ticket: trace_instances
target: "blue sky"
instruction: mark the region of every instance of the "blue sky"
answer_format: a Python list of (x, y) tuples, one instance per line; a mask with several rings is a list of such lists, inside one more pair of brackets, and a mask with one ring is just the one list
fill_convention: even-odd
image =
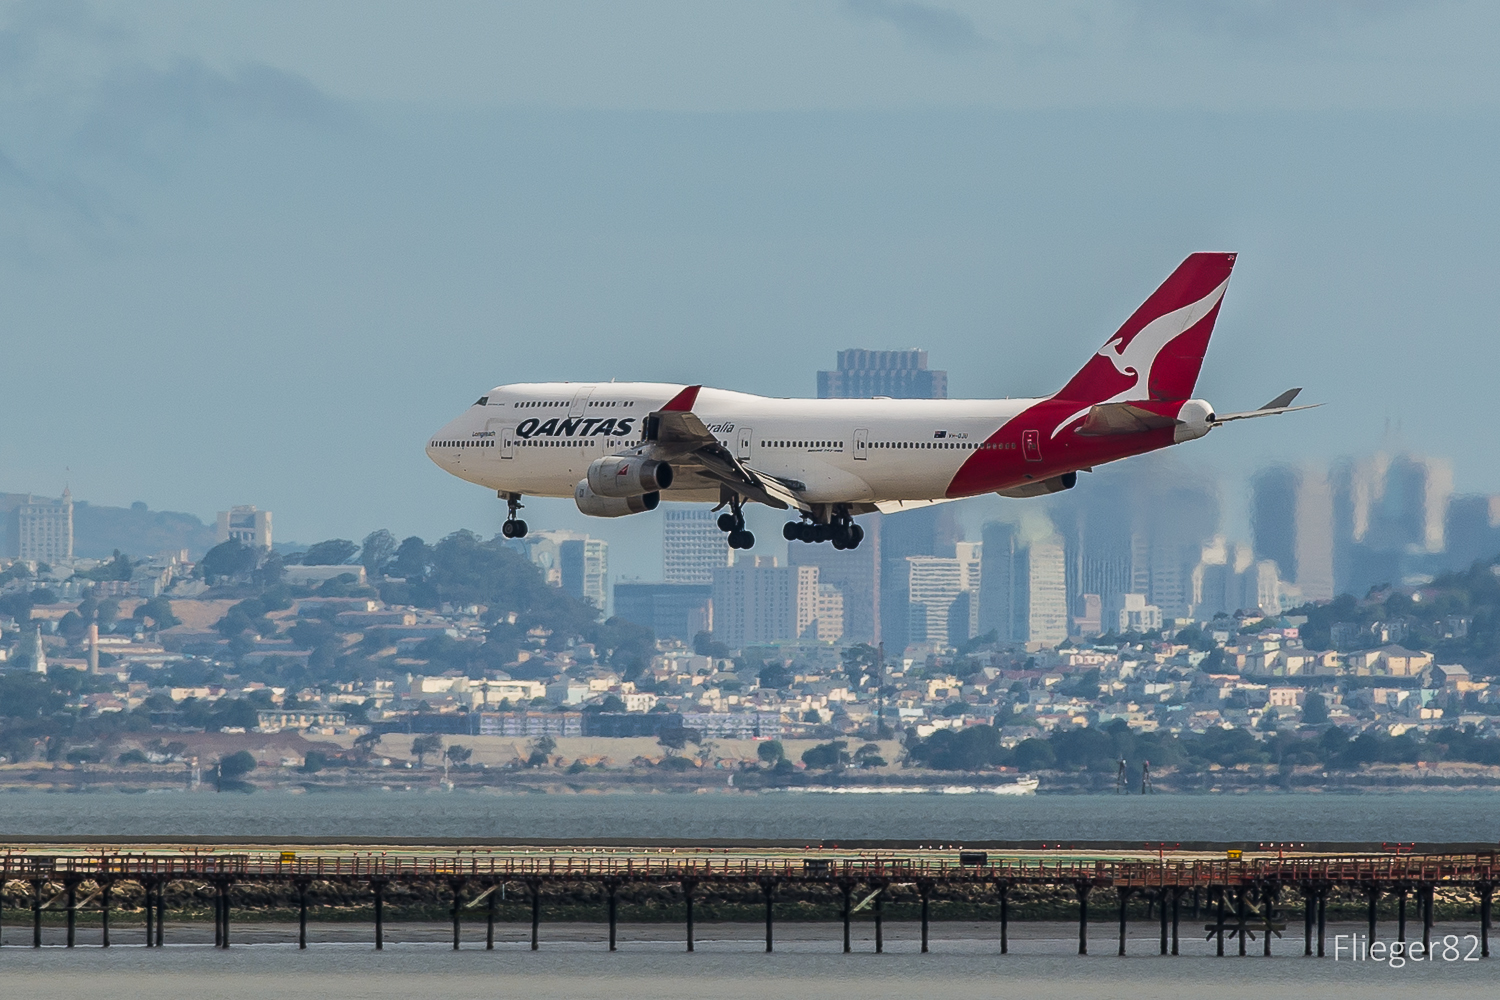
[[(838, 348), (926, 346), (958, 396), (1021, 395), (1054, 390), (1187, 252), (1209, 248), (1242, 253), (1199, 389), (1223, 410), (1252, 406), (1295, 384), (1325, 409), (1221, 431), (1176, 455), (1233, 483), (1262, 461), (1366, 452), (1389, 442), (1453, 458), (1461, 491), (1500, 491), (1500, 454), (1487, 428), (1497, 354), (1497, 122), (1500, 7), (1475, 2), (1138, 2), (974, 4), (831, 0), (796, 4), (27, 3), (0, 5), (0, 412), (0, 489), (56, 493), (67, 480), (80, 498), (210, 514), (235, 502), (273, 509), (279, 537), (309, 541), (381, 528), (433, 537), (462, 526), (493, 532), (503, 511), (484, 491), (441, 474), (421, 453), (426, 435), (492, 385), (515, 380), (639, 378), (700, 382), (776, 395), (808, 394)], [(659, 537), (652, 519), (587, 524), (613, 544), (616, 572), (652, 577)], [(568, 501), (536, 502), (532, 526), (583, 526)], [(1006, 507), (980, 501), (970, 521)]]

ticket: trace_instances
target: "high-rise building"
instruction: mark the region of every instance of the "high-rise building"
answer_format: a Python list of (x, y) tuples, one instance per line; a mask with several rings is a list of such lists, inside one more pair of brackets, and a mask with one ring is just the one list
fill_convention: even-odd
[(748, 644), (792, 641), (801, 638), (816, 638), (816, 621), (818, 613), (818, 568), (814, 566), (779, 567), (772, 556), (744, 556), (732, 566), (714, 570), (713, 581), (714, 637), (732, 648), (742, 648)]
[(876, 643), (882, 639), (880, 598), (882, 565), (882, 530), (887, 519), (880, 515), (869, 515), (857, 519), (864, 529), (865, 537), (857, 549), (837, 550), (830, 545), (793, 543), (788, 546), (788, 562), (794, 566), (815, 566), (819, 569), (819, 586), (835, 586), (842, 594), (843, 640), (850, 642)]
[(928, 369), (927, 351), (918, 349), (887, 351), (850, 349), (838, 352), (836, 370), (818, 372), (818, 398), (858, 398), (887, 397), (907, 399), (947, 399), (947, 371)]
[(979, 612), (977, 630), (981, 633), (995, 632), (999, 641), (1055, 645), (1068, 637), (1068, 600), (1065, 543), (1056, 534), (1024, 542), (1015, 525), (993, 521), (984, 528), (983, 569), (984, 585), (979, 592)]
[(1332, 477), (1335, 546), (1334, 551), (1336, 592), (1362, 595), (1372, 587), (1431, 574), (1444, 568), (1453, 474), (1449, 461), (1417, 455), (1380, 453), (1340, 464)]
[(837, 587), (831, 584), (819, 583), (816, 589), (816, 606), (813, 627), (817, 641), (836, 642), (844, 637), (844, 593)]
[[(953, 556), (907, 556), (909, 601), (907, 645), (931, 643), (947, 645), (952, 635), (968, 639), (976, 636), (979, 617), (979, 601), (974, 598), (981, 596), (981, 543), (958, 542), (955, 546)], [(967, 595), (964, 605), (966, 622), (950, 623), (950, 613), (959, 594)]]
[(1256, 556), (1276, 562), (1279, 579), (1295, 584), (1305, 601), (1330, 601), (1335, 595), (1333, 494), (1325, 469), (1310, 463), (1301, 466), (1277, 465), (1259, 471), (1252, 479), (1251, 525)]
[(962, 535), (951, 505), (943, 504), (882, 516), (880, 520), (879, 639), (891, 651), (903, 650), (913, 641), (908, 637), (910, 573), (906, 559), (911, 556), (951, 556)]
[(653, 630), (657, 638), (674, 638), (690, 642), (699, 632), (714, 632), (712, 585), (622, 582), (613, 586), (614, 615)]
[(608, 587), (608, 543), (600, 539), (586, 537), (564, 541), (558, 547), (562, 589), (573, 596), (590, 601), (603, 612), (607, 609)]
[(679, 584), (712, 585), (714, 570), (730, 565), (732, 552), (727, 543), (727, 535), (717, 527), (717, 515), (711, 510), (699, 508), (666, 510), (663, 521), (663, 578), (665, 582)]
[(272, 545), (272, 515), (270, 511), (262, 511), (251, 505), (239, 505), (217, 514), (217, 543), (221, 543), (234, 539), (250, 547), (269, 551)]
[(73, 503), (70, 491), (65, 488), (62, 497), (56, 500), (27, 497), (25, 502), (14, 508), (12, 537), (16, 538), (16, 554), (19, 559), (56, 565), (70, 562), (73, 557)]

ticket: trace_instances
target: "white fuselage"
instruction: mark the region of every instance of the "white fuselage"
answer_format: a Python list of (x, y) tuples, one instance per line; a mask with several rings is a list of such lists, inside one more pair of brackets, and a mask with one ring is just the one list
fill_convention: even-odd
[[(959, 469), (982, 447), (994, 449), (1020, 448), (1020, 443), (997, 440), (997, 430), (1037, 400), (780, 399), (704, 387), (692, 409), (725, 448), (756, 472), (798, 485), (798, 494), (812, 504), (931, 500), (945, 497)], [(444, 471), (499, 492), (548, 497), (571, 497), (592, 461), (640, 445), (643, 419), (685, 388), (680, 385), (653, 383), (562, 383), (517, 384), (498, 387), (428, 440), (428, 454)], [(718, 501), (719, 484), (688, 473), (661, 495), (663, 500)]]

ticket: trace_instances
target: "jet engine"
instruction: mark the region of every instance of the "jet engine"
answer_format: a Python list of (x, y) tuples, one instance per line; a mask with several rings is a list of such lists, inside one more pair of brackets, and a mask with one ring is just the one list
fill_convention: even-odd
[(1027, 498), (1051, 494), (1071, 489), (1077, 484), (1077, 472), (1069, 472), (1046, 480), (1036, 481), (1006, 489), (995, 491), (998, 495), (1009, 498)]
[(672, 467), (666, 462), (632, 456), (610, 456), (597, 459), (590, 464), (587, 470), (587, 483), (592, 492), (601, 497), (633, 497), (669, 489), (674, 479)]
[(627, 497), (600, 496), (591, 488), (588, 478), (580, 481), (575, 488), (575, 502), (579, 510), (586, 515), (597, 517), (617, 517), (653, 510), (660, 504), (660, 493), (655, 491)]

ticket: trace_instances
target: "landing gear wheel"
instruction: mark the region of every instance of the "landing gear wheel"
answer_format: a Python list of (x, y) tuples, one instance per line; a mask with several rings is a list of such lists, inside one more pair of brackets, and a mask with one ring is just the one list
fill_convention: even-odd
[(525, 521), (517, 519), (511, 519), (503, 523), (501, 531), (503, 536), (507, 538), (522, 538), (526, 536), (528, 529)]
[(726, 512), (719, 515), (717, 522), (719, 529), (725, 532), (733, 532), (740, 529), (742, 525), (734, 513)]
[(865, 533), (861, 525), (855, 524), (849, 525), (849, 537), (848, 548), (857, 548), (862, 541)]
[(789, 541), (798, 540), (800, 536), (800, 523), (789, 521), (784, 524), (783, 529), (783, 537)]
[(729, 533), (728, 538), (728, 543), (731, 548), (742, 549), (749, 549), (753, 547), (755, 541), (753, 533), (747, 530), (739, 529)]
[(524, 506), (520, 503), (521, 493), (509, 493), (501, 491), (497, 495), (506, 501), (507, 507), (507, 518), (502, 526), (501, 533), (506, 538), (523, 538), (527, 533), (527, 526), (525, 522), (517, 517), (517, 512)]

